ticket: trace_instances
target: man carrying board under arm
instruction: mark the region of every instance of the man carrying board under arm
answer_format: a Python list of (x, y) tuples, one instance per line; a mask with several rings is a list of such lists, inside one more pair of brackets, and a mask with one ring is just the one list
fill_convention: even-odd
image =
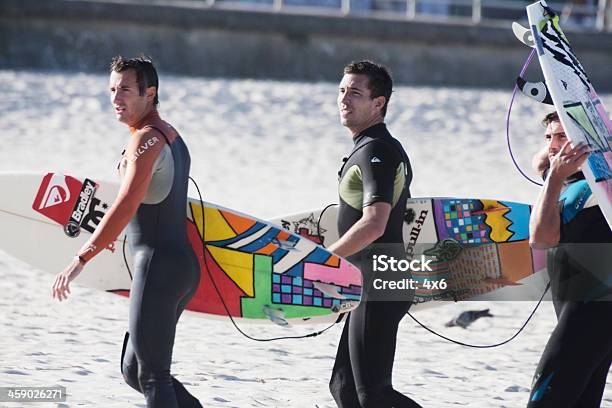
[[(386, 248), (385, 252), (405, 257), (402, 232), (403, 221), (412, 173), (408, 158), (400, 143), (389, 134), (384, 119), (392, 90), (392, 80), (386, 68), (369, 61), (362, 61), (345, 66), (337, 100), (342, 124), (349, 130), (354, 142), (354, 147), (340, 171), (339, 191), (340, 201), (338, 219), (339, 240), (329, 247), (331, 251), (357, 264), (364, 275), (364, 291), (373, 292), (367, 286), (373, 275), (369, 270), (373, 259), (367, 255), (376, 253), (376, 248)], [(403, 408), (420, 407), (417, 403), (392, 388), (392, 376), (398, 325), (411, 305), (411, 299), (396, 300), (370, 299), (365, 292), (363, 301), (347, 318), (339, 345), (330, 383), (330, 390), (339, 408), (384, 408), (388, 407)]]

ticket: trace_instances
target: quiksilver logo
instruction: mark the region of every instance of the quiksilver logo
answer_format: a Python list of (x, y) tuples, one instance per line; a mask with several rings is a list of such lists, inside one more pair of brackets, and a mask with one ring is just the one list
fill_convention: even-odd
[(53, 174), (43, 197), (39, 206), (39, 210), (61, 204), (70, 200), (70, 191), (67, 185), (65, 176), (57, 174)]
[(154, 136), (146, 141), (145, 143), (139, 146), (138, 147), (131, 160), (135, 161), (151, 147), (152, 147), (160, 141), (159, 138)]
[(382, 163), (382, 160), (375, 156), (373, 158), (372, 156), (371, 163)]

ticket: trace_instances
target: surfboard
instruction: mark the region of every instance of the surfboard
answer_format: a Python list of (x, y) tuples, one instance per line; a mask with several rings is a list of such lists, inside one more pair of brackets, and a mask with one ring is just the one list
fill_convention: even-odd
[[(186, 308), (203, 316), (227, 318), (226, 306), (233, 318), (245, 321), (267, 319), (279, 324), (335, 321), (342, 312), (350, 311), (358, 305), (361, 297), (361, 273), (356, 267), (312, 241), (271, 223), (228, 208), (190, 198), (186, 210), (188, 237), (200, 263), (201, 278), (197, 292)], [(0, 249), (40, 269), (55, 274), (62, 270), (94, 231), (116, 197), (119, 185), (90, 178), (81, 178), (56, 173), (40, 174), (6, 174), (0, 174), (0, 187), (3, 192), (0, 203)], [(128, 296), (133, 272), (129, 248), (124, 231), (113, 246), (103, 251), (91, 261), (75, 282), (84, 286)], [(222, 295), (223, 302), (214, 289), (213, 281)]]
[[(438, 306), (447, 301), (484, 300), (538, 300), (547, 284), (546, 274), (539, 273), (546, 270), (545, 252), (530, 248), (528, 238), (531, 207), (526, 204), (507, 201), (467, 198), (410, 198), (407, 203), (403, 228), (404, 245), (407, 259), (416, 258), (423, 254), (434, 256), (436, 261), (431, 264), (431, 272), (413, 272), (413, 277), (418, 283), (416, 287), (415, 308)], [(293, 232), (327, 247), (339, 238), (337, 223), (338, 205), (330, 205), (324, 208), (276, 218), (272, 221)], [(445, 290), (439, 284), (445, 282)]]
[(545, 94), (549, 94), (568, 137), (573, 143), (584, 142), (592, 149), (582, 171), (608, 223), (612, 227), (612, 123), (604, 106), (559, 24), (559, 16), (542, 0), (526, 7), (533, 42), (526, 38), (525, 32), (516, 25), (512, 26), (516, 36), (528, 45), (535, 47), (545, 80), (546, 90), (540, 89), (538, 99), (545, 101)]

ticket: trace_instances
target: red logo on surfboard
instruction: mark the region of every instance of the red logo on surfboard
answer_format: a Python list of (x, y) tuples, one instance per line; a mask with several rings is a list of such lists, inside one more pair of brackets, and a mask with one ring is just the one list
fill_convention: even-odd
[(82, 182), (72, 177), (53, 173), (48, 173), (43, 179), (32, 207), (36, 211), (64, 226), (68, 222), (74, 207), (79, 197), (82, 185)]

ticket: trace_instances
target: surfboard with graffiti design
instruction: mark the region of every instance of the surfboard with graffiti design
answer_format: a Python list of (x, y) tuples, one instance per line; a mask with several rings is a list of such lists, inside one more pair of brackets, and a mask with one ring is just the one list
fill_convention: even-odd
[[(526, 7), (532, 38), (526, 44), (536, 49), (545, 82), (537, 84), (542, 90), (534, 89), (532, 93), (542, 95), (541, 100), (546, 103), (546, 96), (553, 103), (569, 139), (573, 142), (585, 142), (590, 147), (591, 152), (582, 170), (589, 185), (608, 223), (612, 227), (612, 122), (586, 73), (559, 24), (559, 16), (542, 0)], [(515, 33), (521, 41), (526, 36), (516, 32), (520, 27), (514, 24)]]
[[(416, 258), (423, 254), (435, 257), (436, 261), (431, 264), (433, 271), (421, 272), (412, 272), (412, 278), (418, 281), (415, 301), (418, 306), (440, 304), (431, 300), (449, 300), (454, 301), (482, 299), (519, 300), (538, 300), (547, 281), (540, 273), (546, 269), (545, 255), (543, 251), (531, 249), (528, 241), (530, 209), (529, 205), (505, 201), (463, 198), (410, 198), (407, 203), (403, 232), (407, 259)], [(338, 206), (332, 205), (325, 208), (277, 218), (272, 221), (289, 230), (327, 246), (338, 240), (337, 219)], [(428, 287), (423, 282), (440, 282), (443, 278), (447, 289)]]
[[(217, 286), (230, 313), (236, 319), (269, 319), (279, 324), (335, 321), (341, 312), (349, 311), (358, 305), (361, 297), (361, 273), (356, 267), (311, 241), (271, 223), (236, 211), (211, 204), (189, 198), (185, 221), (190, 241), (200, 263), (201, 279), (198, 290), (186, 309), (208, 316), (225, 317), (227, 313), (211, 282), (211, 276)], [(43, 174), (0, 174), (0, 183), (3, 193), (0, 204), (0, 249), (36, 267), (54, 274), (62, 270), (95, 229), (115, 198), (119, 185), (90, 178), (82, 178), (53, 173)], [(123, 232), (112, 248), (104, 251), (91, 261), (75, 282), (90, 287), (128, 296), (131, 281), (130, 256)]]

